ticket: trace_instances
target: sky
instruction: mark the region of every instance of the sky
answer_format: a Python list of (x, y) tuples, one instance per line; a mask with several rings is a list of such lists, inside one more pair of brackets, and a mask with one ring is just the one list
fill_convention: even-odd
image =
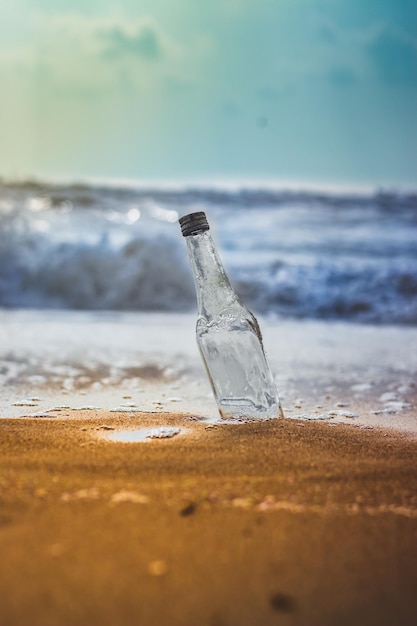
[(197, 181), (214, 180), (310, 182), (332, 184), (417, 185), (417, 0), (0, 0), (0, 177), (103, 178), (166, 181)]

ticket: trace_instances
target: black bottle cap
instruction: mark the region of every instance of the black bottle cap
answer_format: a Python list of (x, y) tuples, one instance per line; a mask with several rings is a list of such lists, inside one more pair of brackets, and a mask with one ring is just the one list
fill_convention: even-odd
[(184, 216), (179, 219), (180, 224), (183, 236), (186, 237), (192, 235), (196, 235), (209, 230), (209, 225), (207, 221), (206, 214), (203, 212), (196, 212)]

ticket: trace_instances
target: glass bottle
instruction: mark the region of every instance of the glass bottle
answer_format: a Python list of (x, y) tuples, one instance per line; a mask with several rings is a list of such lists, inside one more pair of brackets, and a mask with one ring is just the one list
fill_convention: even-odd
[(265, 356), (261, 332), (256, 318), (243, 304), (231, 285), (222, 264), (209, 231), (209, 225), (204, 212), (196, 212), (180, 218), (182, 233), (186, 240), (195, 283), (198, 308), (198, 317), (196, 327), (197, 342), (204, 362), (221, 417), (225, 419), (269, 419), (283, 416), (273, 377)]

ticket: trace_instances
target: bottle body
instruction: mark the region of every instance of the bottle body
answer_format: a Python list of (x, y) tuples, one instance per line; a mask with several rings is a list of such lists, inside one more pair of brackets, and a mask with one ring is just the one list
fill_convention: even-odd
[(227, 307), (210, 319), (199, 315), (197, 322), (196, 333), (197, 341), (208, 375), (221, 417), (225, 419), (268, 419), (278, 417), (280, 413), (279, 401), (277, 400), (274, 380), (265, 356), (256, 320), (252, 314), (242, 305), (237, 303), (233, 306)]
[(243, 304), (230, 284), (214, 245), (210, 233), (206, 230), (186, 235), (187, 246), (194, 277), (198, 306), (198, 316), (196, 328), (197, 343), (204, 363), (221, 417), (225, 419), (269, 419), (283, 416), (273, 377), (265, 356), (261, 333), (256, 318)]

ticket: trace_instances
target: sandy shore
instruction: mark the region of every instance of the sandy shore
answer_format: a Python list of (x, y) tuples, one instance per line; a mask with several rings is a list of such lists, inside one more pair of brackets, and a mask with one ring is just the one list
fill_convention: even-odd
[[(267, 351), (288, 419), (254, 424), (227, 425), (204, 421), (218, 414), (194, 340), (194, 315), (0, 311), (0, 621), (0, 626), (250, 626), (284, 624), (305, 626), (410, 625), (417, 622), (417, 357), (415, 328), (359, 326), (353, 324), (262, 320)], [(146, 440), (142, 430), (161, 427), (182, 429), (172, 438)], [(144, 441), (129, 444), (109, 440), (124, 430), (139, 430)]]
[[(417, 619), (417, 441), (406, 434), (347, 425), (280, 420), (257, 424), (211, 426), (174, 413), (138, 414), (74, 411), (71, 418), (0, 419), (0, 622), (1, 626), (168, 625), (247, 626), (275, 624), (326, 625), (415, 624)], [(162, 425), (187, 429), (171, 439), (155, 439), (140, 443), (119, 443), (105, 439), (120, 429), (135, 429)]]

